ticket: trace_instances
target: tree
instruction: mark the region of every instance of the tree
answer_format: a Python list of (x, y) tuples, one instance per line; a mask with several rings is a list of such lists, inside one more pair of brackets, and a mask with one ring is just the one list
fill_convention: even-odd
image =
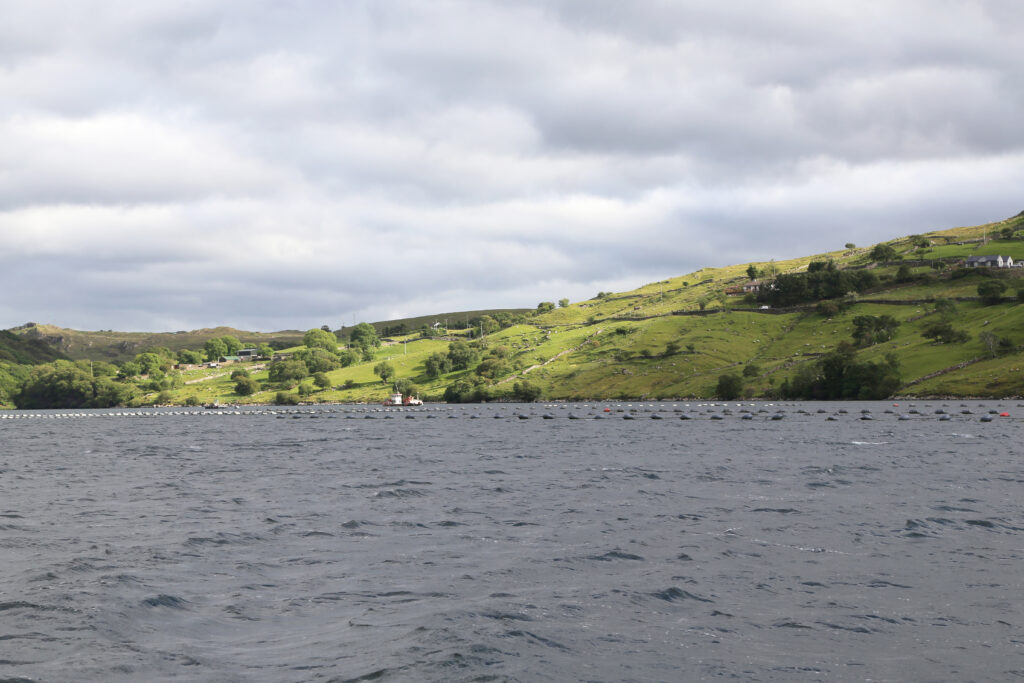
[(536, 308), (536, 314), (540, 315), (541, 314), (547, 313), (555, 309), (555, 303), (546, 301), (538, 304)]
[(933, 304), (933, 311), (943, 320), (951, 320), (956, 312), (957, 308), (954, 302), (948, 299), (941, 298), (935, 300)]
[(231, 335), (225, 335), (220, 338), (226, 348), (226, 353), (222, 355), (237, 355), (238, 351), (242, 348), (241, 342), (235, 337)]
[(875, 245), (869, 253), (869, 258), (874, 261), (881, 262), (885, 262), (892, 261), (897, 259), (897, 252), (891, 245), (882, 243)]
[(891, 340), (900, 323), (891, 316), (887, 315), (877, 316), (863, 315), (853, 318), (853, 331), (852, 335), (855, 343), (859, 346), (869, 346)]
[(228, 348), (222, 338), (210, 338), (204, 344), (204, 350), (206, 354), (206, 360), (209, 362), (216, 362), (220, 357), (229, 355), (228, 352)]
[(299, 360), (284, 360), (271, 363), (269, 367), (268, 378), (271, 382), (289, 382), (303, 379), (308, 376), (308, 369), (305, 363)]
[(559, 307), (564, 308), (569, 306), (570, 300), (567, 298), (561, 298), (563, 299), (559, 299), (558, 303)]
[(395, 374), (395, 369), (388, 361), (382, 361), (373, 368), (373, 372), (380, 377), (383, 383), (387, 384)]
[(1006, 227), (1001, 230), (1001, 235), (1003, 239), (1008, 240), (1012, 239), (1015, 233), (1015, 229), (1011, 227)]
[(846, 249), (852, 249), (856, 248), (856, 247), (855, 243), (849, 242), (848, 242), (844, 245)]
[(891, 396), (899, 387), (901, 382), (898, 361), (895, 355), (887, 354), (883, 362), (856, 362), (854, 346), (842, 341), (835, 351), (823, 357), (816, 363), (803, 365), (792, 378), (786, 380), (779, 389), (783, 398), (798, 399), (833, 400), (841, 399), (876, 400)]
[(232, 380), (236, 380), (243, 377), (250, 377), (250, 374), (248, 370), (244, 368), (237, 368), (231, 372), (230, 379)]
[(414, 396), (418, 391), (417, 387), (409, 378), (399, 378), (394, 383), (394, 388), (397, 393), (401, 393), (403, 397)]
[(507, 361), (497, 357), (492, 356), (484, 359), (476, 368), (474, 372), (478, 375), (493, 380), (510, 373), (511, 369)]
[(977, 292), (984, 304), (988, 305), (999, 304), (1002, 300), (1002, 294), (1007, 290), (1007, 285), (1003, 281), (990, 279), (977, 285)]
[(466, 369), (476, 360), (477, 356), (476, 352), (465, 342), (460, 340), (449, 343), (448, 357), (450, 361), (452, 370), (462, 370)]
[(716, 395), (719, 399), (726, 400), (733, 400), (742, 396), (743, 386), (743, 379), (738, 375), (733, 373), (725, 374), (719, 376), (716, 388)]
[(275, 395), (274, 402), (277, 405), (297, 405), (299, 401), (298, 396), (284, 391), (280, 391)]
[(326, 372), (337, 369), (341, 364), (339, 358), (331, 352), (322, 348), (300, 349), (292, 355), (292, 359), (304, 362), (309, 373)]
[(242, 396), (249, 396), (259, 391), (260, 386), (257, 381), (248, 376), (239, 376), (235, 382), (235, 393)]
[(141, 374), (150, 375), (160, 371), (162, 361), (161, 357), (153, 353), (142, 353), (135, 356), (135, 363), (139, 366)]
[(747, 267), (746, 273), (749, 279), (754, 280), (758, 278), (759, 272), (756, 266), (752, 264)]
[(311, 395), (314, 391), (313, 385), (307, 382), (302, 382), (298, 387), (297, 392), (299, 396), (305, 398)]
[(963, 343), (969, 340), (969, 335), (965, 332), (954, 329), (949, 321), (942, 321), (940, 322), (934, 322), (926, 326), (922, 332), (922, 336), (933, 340), (938, 343)]
[(452, 363), (449, 355), (441, 352), (435, 352), (428, 357), (424, 362), (424, 367), (425, 373), (429, 378), (434, 379), (448, 372), (452, 369)]
[(138, 363), (129, 360), (121, 365), (117, 374), (117, 377), (122, 380), (138, 376), (141, 372), (141, 369)]
[(337, 337), (331, 332), (318, 328), (314, 328), (307, 331), (303, 337), (303, 342), (306, 347), (310, 349), (318, 348), (332, 352), (336, 352), (338, 347)]
[(125, 405), (135, 399), (137, 393), (134, 386), (113, 381), (107, 377), (96, 378), (70, 361), (59, 360), (50, 363), (33, 367), (14, 397), (15, 406), (22, 409), (69, 408), (101, 408)]
[(327, 389), (331, 384), (329, 377), (323, 372), (316, 372), (313, 377), (313, 381), (316, 386), (322, 390)]
[(749, 378), (757, 376), (761, 373), (761, 369), (758, 365), (750, 363), (745, 366), (742, 372), (743, 377)]
[(349, 335), (349, 342), (350, 346), (360, 348), (364, 350), (380, 347), (381, 342), (374, 327), (368, 323), (362, 322), (353, 327)]
[(469, 378), (465, 379), (461, 379), (450, 385), (446, 389), (443, 396), (444, 400), (451, 403), (458, 403), (479, 402), (488, 400), (490, 396), (484, 379), (478, 377), (474, 379)]
[(201, 352), (183, 349), (177, 352), (177, 361), (182, 364), (195, 365), (202, 364), (204, 356)]
[(257, 348), (257, 352), (260, 357), (268, 359), (273, 357), (274, 353), (274, 349), (270, 344), (266, 343), (260, 343)]
[(514, 382), (512, 395), (515, 400), (522, 402), (534, 402), (540, 398), (542, 394), (542, 389), (538, 386), (526, 380)]
[(360, 354), (349, 350), (338, 353), (338, 359), (341, 367), (348, 367), (356, 363), (360, 360), (361, 356)]

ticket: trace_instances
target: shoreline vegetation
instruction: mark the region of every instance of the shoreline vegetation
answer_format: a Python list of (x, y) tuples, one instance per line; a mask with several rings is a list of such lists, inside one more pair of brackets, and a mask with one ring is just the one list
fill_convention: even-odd
[(380, 403), (395, 391), (431, 402), (870, 399), (925, 400), (1020, 398), (1024, 393), (1024, 268), (969, 267), (970, 257), (999, 255), (1024, 262), (1024, 212), (998, 223), (911, 235), (863, 248), (850, 243), (838, 251), (799, 258), (704, 269), (621, 293), (601, 292), (586, 301), (544, 301), (534, 308), (460, 312), (345, 327), (258, 333), (221, 328), (172, 333), (85, 332), (32, 323), (0, 332), (0, 407), (25, 409), (209, 404), (268, 405)]

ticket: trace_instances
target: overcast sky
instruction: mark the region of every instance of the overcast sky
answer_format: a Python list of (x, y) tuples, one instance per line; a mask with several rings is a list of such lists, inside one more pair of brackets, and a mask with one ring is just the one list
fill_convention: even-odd
[(711, 266), (797, 256), (924, 231), (998, 220), (1024, 211), (1024, 4), (1018, 0), (721, 1), (649, 0), (0, 0), (0, 328), (35, 321), (82, 329), (173, 331), (222, 324), (267, 331), (492, 307), (533, 307), (541, 300), (583, 299)]

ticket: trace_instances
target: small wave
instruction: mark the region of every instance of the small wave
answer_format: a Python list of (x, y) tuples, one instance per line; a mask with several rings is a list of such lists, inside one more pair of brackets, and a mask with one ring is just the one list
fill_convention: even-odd
[(534, 618), (528, 615), (517, 613), (490, 611), (492, 612), (481, 612), (480, 616), (501, 621), (522, 621), (527, 622), (534, 621)]
[(644, 561), (643, 557), (637, 555), (624, 552), (620, 550), (613, 550), (601, 555), (590, 556), (585, 559), (601, 561), (611, 561), (616, 559), (638, 561)]
[(144, 599), (142, 602), (143, 605), (149, 607), (166, 607), (174, 609), (186, 609), (188, 603), (184, 599), (174, 596), (163, 594)]
[(393, 489), (387, 489), (375, 492), (372, 497), (379, 498), (395, 498), (418, 497), (427, 495), (426, 493), (417, 489), (397, 488)]
[(506, 632), (505, 637), (516, 637), (525, 638), (546, 646), (557, 649), (568, 651), (569, 648), (558, 642), (527, 631), (519, 630)]
[(670, 588), (650, 594), (655, 598), (669, 602), (675, 602), (683, 600), (693, 600), (706, 603), (713, 603), (714, 601), (708, 598), (705, 598), (685, 590), (680, 589), (676, 587), (670, 587)]
[(879, 442), (857, 441), (852, 441), (851, 444), (861, 446), (870, 446), (887, 445), (891, 442)]

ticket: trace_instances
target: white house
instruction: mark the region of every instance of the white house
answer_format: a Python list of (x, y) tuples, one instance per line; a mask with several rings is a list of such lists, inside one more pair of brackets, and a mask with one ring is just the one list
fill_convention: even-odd
[(965, 263), (965, 267), (985, 267), (1008, 268), (1013, 267), (1014, 263), (1012, 257), (999, 255), (987, 255), (983, 256), (969, 256)]

